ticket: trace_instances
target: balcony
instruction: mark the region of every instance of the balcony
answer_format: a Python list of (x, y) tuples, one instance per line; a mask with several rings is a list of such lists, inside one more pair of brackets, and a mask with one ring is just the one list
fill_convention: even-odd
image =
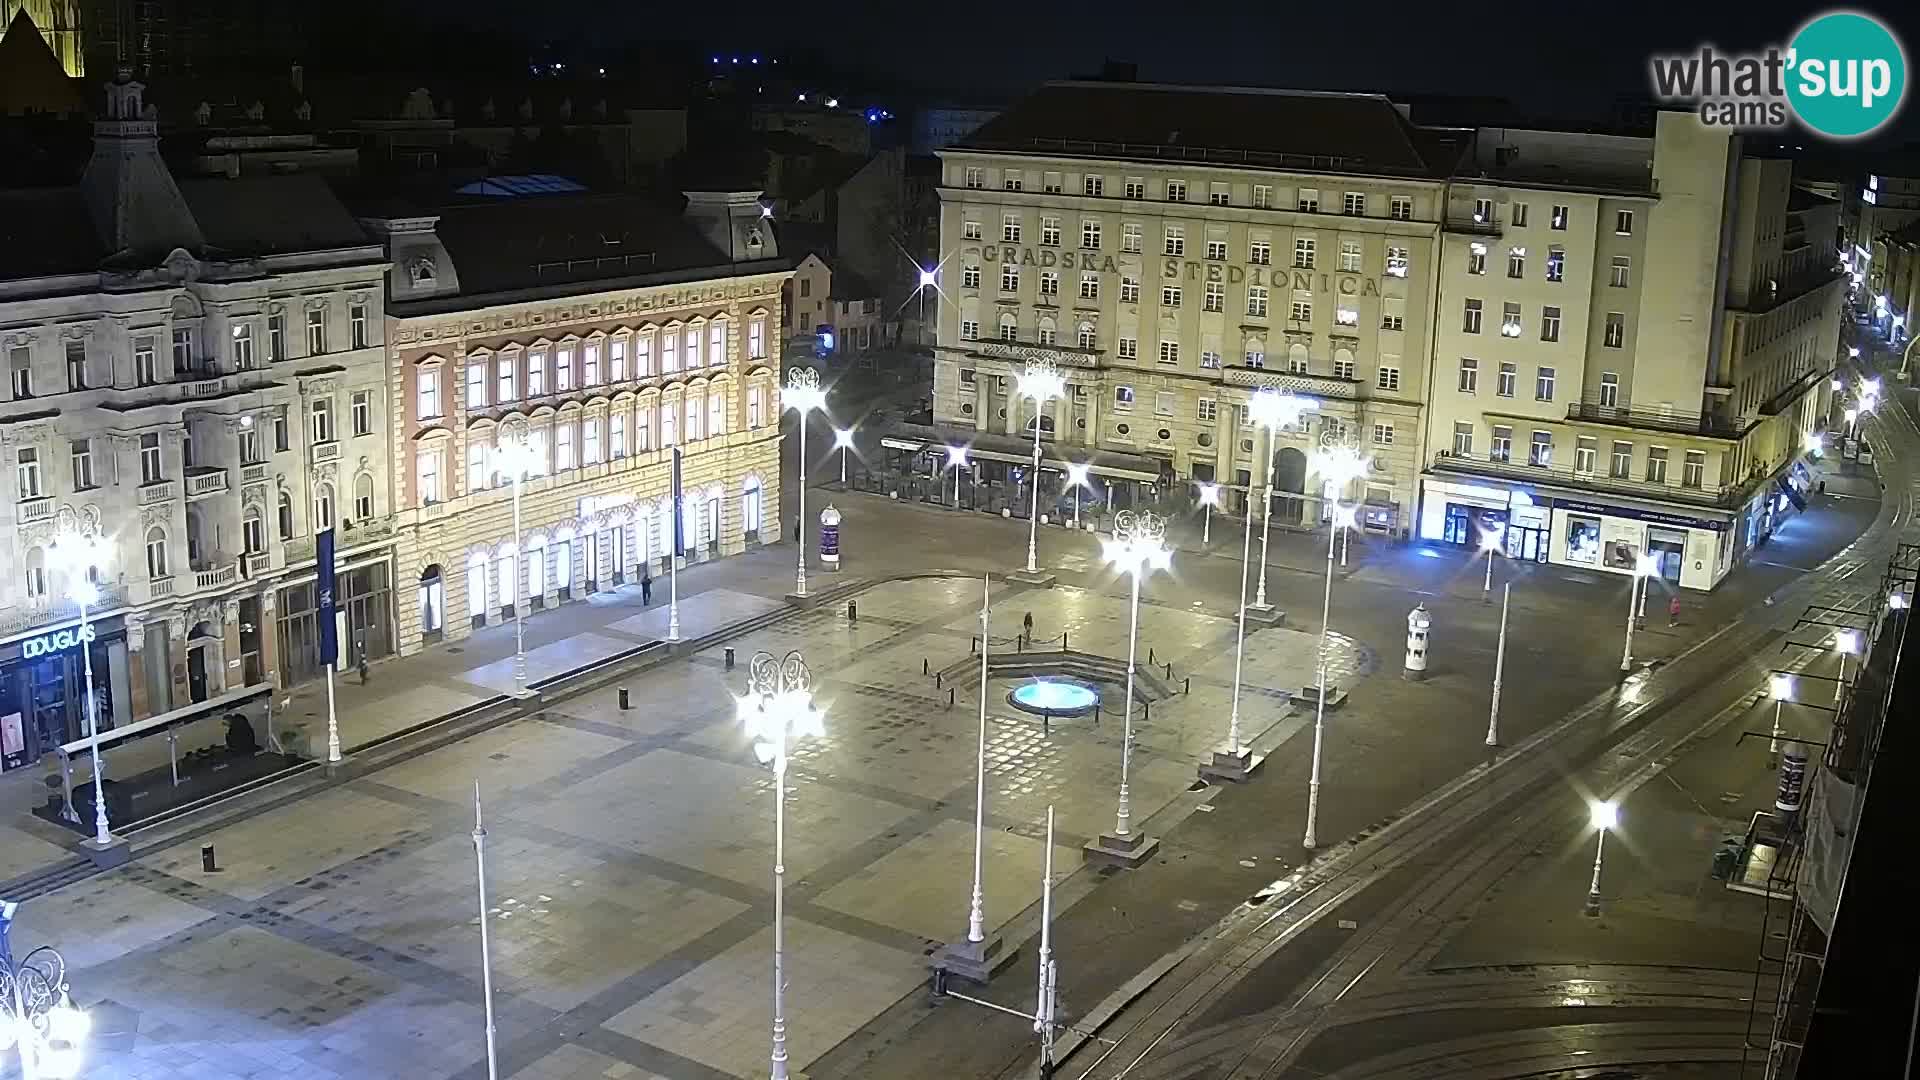
[(243, 574), (249, 578), (257, 578), (270, 572), (272, 563), (271, 554), (264, 552), (246, 554), (242, 560)]
[(226, 492), (228, 488), (228, 475), (226, 469), (202, 466), (188, 467), (184, 481), (186, 496), (189, 501), (207, 496)]
[(1636, 408), (1630, 405), (1607, 405), (1589, 398), (1568, 404), (1567, 419), (1571, 421), (1584, 421), (1630, 428), (1727, 439), (1738, 439), (1750, 425), (1744, 417), (1677, 412), (1663, 409)]
[(341, 454), (341, 444), (336, 440), (313, 443), (310, 448), (311, 460), (314, 464), (319, 464), (339, 461)]
[(228, 392), (229, 387), (226, 378), (216, 376), (202, 378), (185, 383), (184, 391), (188, 398), (205, 398), (216, 397)]
[(1497, 220), (1490, 218), (1482, 218), (1469, 211), (1450, 212), (1445, 217), (1443, 228), (1445, 232), (1476, 235), (1498, 236), (1503, 232)]
[(138, 503), (141, 507), (157, 505), (173, 501), (176, 496), (176, 484), (168, 479), (145, 483), (139, 488)]
[(230, 562), (210, 569), (194, 569), (194, 585), (196, 592), (226, 587), (234, 583), (239, 578), (239, 564)]
[(1481, 455), (1464, 455), (1442, 449), (1435, 457), (1431, 471), (1486, 476), (1636, 497), (1704, 507), (1729, 508), (1737, 507), (1746, 494), (1746, 487), (1688, 486), (1673, 482), (1644, 481), (1631, 478), (1617, 478), (1595, 472), (1582, 472), (1565, 465), (1533, 465)]
[(151, 578), (147, 583), (147, 591), (150, 599), (157, 599), (173, 596), (175, 592), (175, 580), (170, 577)]
[(241, 482), (243, 486), (266, 483), (269, 479), (269, 466), (265, 463), (243, 464), (241, 474)]
[(1359, 383), (1354, 380), (1239, 366), (1230, 366), (1223, 369), (1225, 385), (1277, 390), (1325, 398), (1353, 399), (1359, 396)]
[(969, 343), (970, 351), (976, 355), (1000, 359), (1022, 364), (1038, 360), (1049, 360), (1061, 367), (1075, 367), (1090, 368), (1099, 366), (1099, 353), (1094, 350), (1084, 350), (1071, 347), (1040, 345), (1014, 341), (983, 341)]
[(55, 512), (55, 504), (52, 496), (42, 496), (21, 500), (18, 505), (16, 517), (17, 523), (22, 525), (33, 524), (52, 520)]

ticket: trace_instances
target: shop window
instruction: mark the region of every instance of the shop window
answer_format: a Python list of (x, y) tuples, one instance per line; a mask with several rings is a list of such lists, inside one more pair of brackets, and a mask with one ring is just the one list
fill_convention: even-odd
[(1566, 546), (1567, 558), (1570, 562), (1586, 565), (1596, 565), (1600, 557), (1600, 519), (1592, 517), (1572, 515), (1567, 518)]

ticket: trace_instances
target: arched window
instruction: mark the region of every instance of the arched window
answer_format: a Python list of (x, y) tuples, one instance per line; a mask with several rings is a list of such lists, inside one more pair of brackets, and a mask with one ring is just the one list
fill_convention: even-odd
[(762, 526), (763, 495), (761, 482), (758, 477), (748, 477), (745, 481), (741, 498), (741, 515), (743, 531), (750, 534), (757, 534)]
[(1256, 336), (1251, 336), (1246, 339), (1244, 350), (1244, 365), (1250, 368), (1264, 368), (1266, 355), (1264, 339)]
[(1300, 374), (1310, 373), (1310, 365), (1309, 354), (1307, 346), (1296, 342), (1288, 346), (1288, 370), (1293, 373)]
[(334, 524), (335, 494), (332, 483), (322, 482), (315, 486), (314, 503), (314, 516), (313, 525), (316, 532), (323, 531), (332, 528)]
[(354, 513), (356, 520), (363, 521), (374, 517), (374, 481), (370, 472), (362, 471), (355, 478)]
[(169, 577), (166, 531), (161, 526), (154, 526), (146, 532), (145, 544), (146, 563), (150, 579), (163, 579)]
[(1048, 315), (1039, 319), (1037, 331), (1037, 341), (1043, 345), (1053, 345), (1056, 341), (1056, 324), (1054, 319)]
[(44, 600), (49, 595), (49, 585), (45, 551), (42, 547), (36, 546), (29, 550), (26, 559), (26, 579), (27, 593), (30, 599)]
[(1090, 350), (1097, 348), (1097, 334), (1092, 322), (1081, 322), (1078, 327), (1077, 336), (1077, 344), (1079, 348)]
[(999, 338), (1004, 341), (1013, 341), (1017, 339), (1017, 321), (1013, 313), (1001, 313), (999, 320)]
[(277, 510), (277, 522), (279, 538), (283, 541), (291, 539), (294, 534), (294, 522), (293, 503), (290, 493), (285, 490), (281, 490), (278, 495)]
[(260, 507), (255, 504), (248, 504), (243, 513), (242, 527), (244, 552), (249, 555), (258, 554), (265, 551), (264, 522)]
[(727, 394), (724, 386), (715, 384), (709, 387), (707, 398), (708, 413), (707, 434), (708, 438), (717, 437), (727, 433)]

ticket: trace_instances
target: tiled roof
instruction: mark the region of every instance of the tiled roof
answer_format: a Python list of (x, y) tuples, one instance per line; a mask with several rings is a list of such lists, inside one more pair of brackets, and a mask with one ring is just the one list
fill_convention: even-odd
[(306, 174), (186, 180), (177, 184), (213, 256), (258, 256), (337, 249), (378, 243), (361, 228), (321, 177)]
[(646, 197), (625, 194), (517, 198), (482, 204), (460, 203), (441, 209), (437, 232), (457, 268), (462, 294), (469, 296), (580, 281), (627, 278), (665, 271), (729, 265), (728, 255), (706, 240), (683, 215)]
[(1362, 174), (1445, 177), (1457, 152), (1420, 133), (1385, 96), (1253, 89), (1122, 83), (1056, 82), (1043, 87), (960, 142), (956, 148), (1168, 162), (1234, 164)]

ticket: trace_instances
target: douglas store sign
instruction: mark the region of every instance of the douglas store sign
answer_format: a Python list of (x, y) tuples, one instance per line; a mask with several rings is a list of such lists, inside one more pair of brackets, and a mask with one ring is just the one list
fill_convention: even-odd
[(29, 660), (64, 651), (85, 643), (92, 643), (98, 637), (95, 627), (90, 624), (82, 627), (64, 629), (26, 639), (22, 643), (22, 656)]

